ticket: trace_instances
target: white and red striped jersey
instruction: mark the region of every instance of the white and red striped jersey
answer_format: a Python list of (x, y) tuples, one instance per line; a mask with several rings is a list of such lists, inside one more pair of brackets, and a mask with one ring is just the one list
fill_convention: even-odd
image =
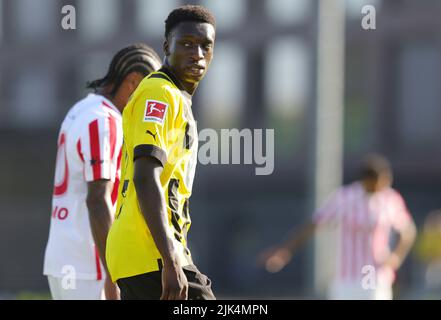
[(339, 283), (352, 283), (361, 284), (362, 279), (367, 270), (366, 266), (375, 267), (377, 282), (392, 284), (395, 278), (395, 273), (390, 269), (382, 267), (390, 252), (390, 234), (392, 229), (403, 230), (412, 222), (411, 216), (401, 195), (391, 187), (372, 194), (367, 193), (360, 182), (355, 182), (337, 190), (314, 215), (314, 222), (318, 224), (335, 224), (339, 231), (335, 273), (333, 281)]
[(86, 205), (87, 187), (87, 182), (104, 179), (114, 182), (112, 194), (112, 201), (115, 206), (120, 176), (120, 163), (122, 140), (122, 117), (118, 109), (108, 100), (102, 96), (90, 93), (88, 96), (74, 105), (67, 114), (61, 126), (58, 138), (58, 145), (52, 202), (52, 211), (49, 238), (46, 248), (44, 266), (44, 274), (56, 277), (63, 277), (67, 270), (74, 270), (76, 278), (87, 280), (95, 279), (100, 280), (103, 276), (103, 267), (96, 249), (90, 227), (88, 210)]

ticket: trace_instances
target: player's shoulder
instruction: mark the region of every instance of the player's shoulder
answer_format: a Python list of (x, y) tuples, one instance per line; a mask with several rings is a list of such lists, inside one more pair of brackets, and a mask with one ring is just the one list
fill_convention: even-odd
[(140, 91), (152, 95), (162, 96), (166, 99), (179, 99), (182, 95), (181, 91), (176, 83), (176, 81), (172, 75), (164, 69), (160, 69), (160, 70), (153, 72), (146, 77), (142, 80), (139, 86)]
[(337, 187), (336, 193), (341, 194), (345, 194), (352, 193), (356, 192), (360, 190), (362, 186), (361, 185), (358, 181), (356, 181), (346, 184), (343, 185), (338, 188)]
[(159, 95), (167, 96), (172, 95), (176, 95), (179, 91), (172, 82), (170, 82), (167, 78), (161, 77), (155, 77), (155, 75), (162, 75), (159, 73), (155, 73), (148, 77), (144, 78), (139, 87), (143, 92), (148, 92), (152, 94)]
[(79, 102), (78, 106), (74, 106), (80, 115), (81, 114), (84, 118), (106, 118), (110, 116), (116, 118), (122, 117), (117, 108), (110, 101), (104, 97), (100, 95), (91, 93)]
[(99, 95), (90, 93), (85, 97), (74, 104), (68, 112), (64, 120), (63, 125), (70, 127), (73, 129), (77, 128), (79, 130), (85, 126), (88, 126), (92, 122), (96, 120), (104, 120), (110, 117), (117, 120), (121, 118), (119, 111), (114, 107), (112, 103), (103, 97)]
[(387, 198), (393, 201), (403, 202), (404, 200), (404, 199), (401, 193), (396, 189), (392, 187), (389, 187), (384, 190), (384, 194), (385, 194)]
[(355, 199), (360, 196), (364, 193), (363, 188), (363, 187), (359, 181), (356, 181), (343, 185), (339, 187), (335, 190), (334, 195), (335, 197), (342, 200), (346, 199)]
[(161, 72), (154, 72), (142, 80), (138, 87), (131, 98), (123, 113), (123, 117), (131, 117), (130, 115), (138, 114), (133, 112), (134, 110), (138, 110), (138, 112), (145, 112), (147, 107), (151, 104), (158, 106), (163, 106), (164, 110), (168, 110), (168, 112), (176, 116), (180, 107), (181, 97), (181, 92), (169, 78)]

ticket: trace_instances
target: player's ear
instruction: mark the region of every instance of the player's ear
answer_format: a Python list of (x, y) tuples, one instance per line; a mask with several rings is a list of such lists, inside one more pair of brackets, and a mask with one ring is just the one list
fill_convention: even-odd
[(131, 72), (127, 75), (126, 79), (131, 91), (134, 91), (137, 87), (142, 79), (143, 79), (143, 75), (137, 72)]
[(170, 55), (170, 51), (168, 39), (165, 39), (163, 43), (163, 50), (166, 57), (168, 57)]

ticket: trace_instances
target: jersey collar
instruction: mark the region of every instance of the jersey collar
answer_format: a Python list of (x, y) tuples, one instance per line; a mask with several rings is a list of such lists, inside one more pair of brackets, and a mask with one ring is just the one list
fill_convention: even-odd
[(192, 96), (187, 92), (179, 81), (167, 67), (163, 66), (156, 72), (159, 72), (165, 75), (169, 80), (171, 82), (181, 91), (181, 93), (189, 99), (192, 100)]
[(91, 94), (96, 96), (101, 102), (105, 107), (111, 109), (121, 115), (121, 113), (119, 109), (114, 106), (114, 104), (108, 99), (102, 95), (97, 94), (95, 93), (91, 93)]

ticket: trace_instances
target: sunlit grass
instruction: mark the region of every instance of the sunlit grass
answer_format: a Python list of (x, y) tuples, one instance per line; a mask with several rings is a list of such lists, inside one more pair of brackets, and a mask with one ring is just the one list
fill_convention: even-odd
[(50, 293), (48, 292), (35, 292), (25, 291), (16, 295), (15, 299), (18, 300), (50, 300), (52, 299)]

